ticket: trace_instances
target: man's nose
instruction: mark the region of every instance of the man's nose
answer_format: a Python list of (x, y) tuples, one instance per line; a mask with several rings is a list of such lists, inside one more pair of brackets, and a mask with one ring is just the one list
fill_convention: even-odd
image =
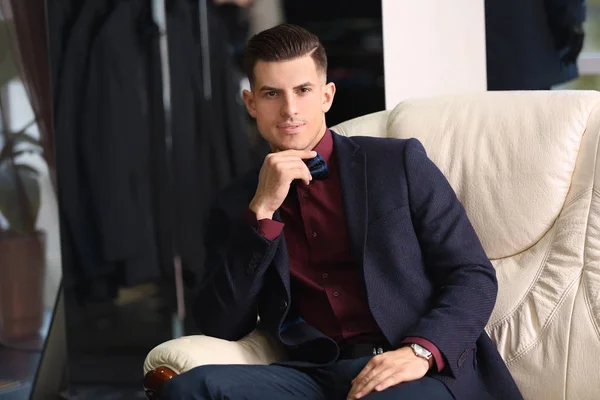
[(292, 96), (285, 96), (281, 109), (282, 116), (287, 117), (297, 115), (297, 107), (295, 99), (294, 100)]

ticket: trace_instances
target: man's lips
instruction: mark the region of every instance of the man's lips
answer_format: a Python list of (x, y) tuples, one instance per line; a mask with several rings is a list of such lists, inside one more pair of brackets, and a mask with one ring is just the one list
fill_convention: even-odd
[(281, 124), (277, 126), (281, 129), (294, 129), (300, 127), (304, 125), (303, 123), (299, 123), (297, 124)]
[(278, 125), (278, 129), (283, 132), (286, 133), (295, 133), (299, 131), (305, 124), (303, 123), (299, 123), (295, 124), (284, 124)]

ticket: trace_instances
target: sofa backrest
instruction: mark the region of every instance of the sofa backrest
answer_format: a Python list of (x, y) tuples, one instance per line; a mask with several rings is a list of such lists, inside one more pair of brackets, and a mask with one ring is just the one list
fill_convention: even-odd
[(497, 272), (500, 288), (497, 302), (486, 329), (498, 348), (526, 399), (600, 399), (600, 93), (593, 91), (562, 91), (518, 92), (493, 92), (407, 100), (397, 105), (394, 109), (364, 116), (333, 127), (336, 132), (349, 136), (361, 135), (400, 138), (415, 137), (423, 143), (430, 157), (447, 177), (464, 206)]

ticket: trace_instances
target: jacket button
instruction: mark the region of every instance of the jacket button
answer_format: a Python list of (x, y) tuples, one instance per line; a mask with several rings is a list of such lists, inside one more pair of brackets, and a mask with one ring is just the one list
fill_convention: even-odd
[(281, 300), (280, 306), (280, 310), (283, 311), (287, 308), (288, 304), (288, 302), (284, 300), (282, 302)]

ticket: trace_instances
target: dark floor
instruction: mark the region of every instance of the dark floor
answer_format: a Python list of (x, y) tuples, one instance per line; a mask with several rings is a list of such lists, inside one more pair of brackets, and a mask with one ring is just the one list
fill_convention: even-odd
[(0, 400), (18, 400), (27, 399), (31, 390), (33, 378), (39, 362), (40, 356), (39, 352), (15, 350), (0, 345)]
[[(66, 315), (68, 358), (68, 397), (64, 394), (59, 399), (93, 400), (146, 399), (142, 388), (143, 370), (143, 362), (148, 352), (155, 346), (172, 338), (172, 308), (164, 293), (159, 290), (149, 290), (146, 286), (120, 297), (117, 301), (80, 307), (71, 302), (65, 309)], [(0, 346), (0, 400), (20, 400), (29, 399), (33, 380), (38, 367), (41, 351), (20, 351)]]
[(29, 382), (14, 381), (0, 380), (0, 400), (19, 400), (28, 399), (31, 389), (31, 383)]
[(80, 400), (124, 400), (147, 399), (141, 387), (127, 386), (94, 386), (78, 385), (70, 389), (69, 399)]
[(147, 286), (145, 290), (140, 289), (141, 296), (130, 301), (122, 301), (100, 304), (93, 304), (83, 307), (77, 306), (67, 298), (67, 334), (69, 354), (68, 369), (70, 386), (103, 387), (107, 385), (114, 387), (141, 387), (143, 376), (143, 363), (148, 352), (157, 345), (172, 338), (171, 325), (172, 313), (163, 293), (159, 291), (147, 293)]

